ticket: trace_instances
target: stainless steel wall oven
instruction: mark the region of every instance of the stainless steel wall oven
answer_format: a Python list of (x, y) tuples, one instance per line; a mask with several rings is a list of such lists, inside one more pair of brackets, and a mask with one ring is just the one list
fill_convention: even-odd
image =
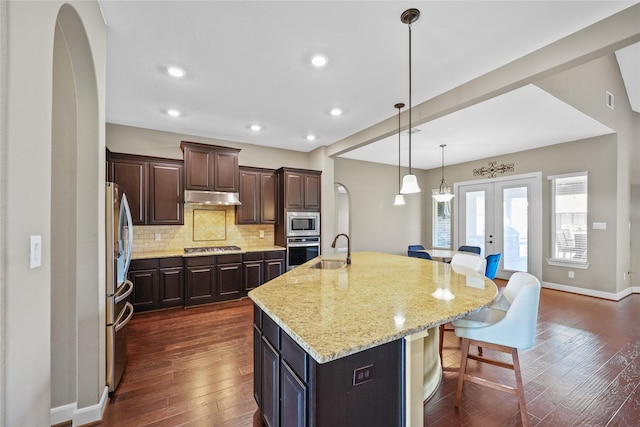
[(289, 237), (286, 239), (287, 257), (287, 270), (290, 270), (320, 255), (320, 236), (311, 236), (309, 237)]

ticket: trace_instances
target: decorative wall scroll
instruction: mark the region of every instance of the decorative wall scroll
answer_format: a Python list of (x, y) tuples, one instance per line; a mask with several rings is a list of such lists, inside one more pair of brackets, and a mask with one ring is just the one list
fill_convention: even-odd
[(506, 164), (501, 164), (497, 166), (497, 162), (493, 162), (488, 162), (488, 167), (482, 166), (484, 167), (478, 168), (473, 170), (473, 176), (483, 176), (487, 174), (489, 175), (488, 178), (495, 178), (497, 173), (503, 174), (506, 172), (514, 172), (514, 163)]

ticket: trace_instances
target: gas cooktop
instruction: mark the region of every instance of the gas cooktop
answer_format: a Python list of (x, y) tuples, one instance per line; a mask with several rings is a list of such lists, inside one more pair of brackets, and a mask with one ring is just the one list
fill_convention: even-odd
[(215, 246), (213, 247), (200, 247), (184, 248), (184, 252), (187, 254), (204, 253), (221, 253), (235, 251), (239, 251), (242, 249), (237, 246)]

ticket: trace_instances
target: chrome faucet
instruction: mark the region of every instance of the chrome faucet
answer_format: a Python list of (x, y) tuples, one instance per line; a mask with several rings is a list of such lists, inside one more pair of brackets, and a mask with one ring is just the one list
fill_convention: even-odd
[(348, 247), (347, 252), (347, 256), (346, 261), (347, 265), (350, 265), (351, 263), (350, 244), (350, 240), (348, 235), (344, 233), (339, 233), (341, 234), (336, 235), (331, 245), (332, 248), (335, 248), (337, 239), (341, 236), (344, 236), (347, 240)]

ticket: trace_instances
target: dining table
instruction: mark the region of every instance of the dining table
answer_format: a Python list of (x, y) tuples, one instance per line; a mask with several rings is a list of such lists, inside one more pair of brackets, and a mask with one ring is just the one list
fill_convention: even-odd
[(415, 252), (428, 252), (433, 259), (438, 259), (443, 262), (447, 262), (451, 260), (456, 254), (468, 254), (478, 256), (480, 256), (472, 252), (462, 251), (448, 249), (434, 248), (430, 248), (432, 249), (419, 250)]

